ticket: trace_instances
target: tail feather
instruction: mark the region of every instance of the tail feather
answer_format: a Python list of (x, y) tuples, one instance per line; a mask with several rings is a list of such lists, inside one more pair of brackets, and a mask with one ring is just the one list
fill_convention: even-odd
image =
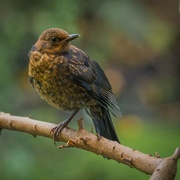
[(108, 110), (101, 106), (92, 106), (94, 107), (90, 107), (90, 112), (95, 128), (97, 133), (102, 136), (108, 139), (119, 142), (120, 144), (120, 142), (115, 131), (115, 129), (112, 122), (110, 114)]

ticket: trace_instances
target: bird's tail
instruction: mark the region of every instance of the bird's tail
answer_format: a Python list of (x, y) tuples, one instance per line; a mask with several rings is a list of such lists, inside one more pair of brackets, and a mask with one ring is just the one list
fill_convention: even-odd
[(110, 115), (109, 111), (103, 107), (99, 105), (95, 106), (90, 107), (90, 114), (92, 118), (96, 131), (98, 134), (110, 140), (116, 141), (120, 143), (120, 141), (119, 141), (113, 124)]

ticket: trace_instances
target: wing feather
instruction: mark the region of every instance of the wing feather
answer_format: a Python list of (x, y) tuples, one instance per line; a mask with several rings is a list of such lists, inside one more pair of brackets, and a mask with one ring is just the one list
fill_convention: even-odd
[(118, 105), (117, 104), (116, 99), (113, 93), (112, 94), (112, 89), (110, 84), (105, 74), (97, 62), (89, 60), (88, 56), (87, 58), (83, 58), (83, 62), (82, 60), (75, 63), (71, 62), (69, 65), (71, 73), (72, 74), (71, 79), (82, 88), (84, 89), (89, 96), (106, 109), (110, 111), (113, 115), (121, 115), (120, 109)]

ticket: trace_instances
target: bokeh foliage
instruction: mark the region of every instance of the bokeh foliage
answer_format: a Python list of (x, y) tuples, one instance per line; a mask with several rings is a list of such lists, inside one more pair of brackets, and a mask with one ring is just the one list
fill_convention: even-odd
[[(77, 33), (82, 36), (72, 43), (84, 50), (91, 57), (99, 62), (105, 71), (112, 84), (113, 90), (117, 97), (122, 111), (123, 117), (115, 121), (117, 131), (123, 144), (153, 155), (157, 151), (164, 157), (172, 154), (175, 148), (179, 146), (180, 126), (180, 115), (179, 111), (180, 107), (180, 63), (179, 59), (180, 55), (180, 30), (179, 21), (178, 2), (166, 0), (157, 1), (153, 0), (144, 1), (140, 0), (131, 1), (127, 0), (114, 1), (102, 0), (97, 1), (93, 0), (64, 0), (60, 1), (56, 0), (49, 1), (21, 0), (14, 1), (10, 0), (0, 0), (0, 6), (0, 107), (0, 111), (7, 112), (13, 114), (26, 116), (30, 115), (34, 118), (57, 123), (68, 116), (68, 114), (57, 110), (47, 105), (44, 101), (40, 99), (29, 83), (27, 74), (28, 64), (28, 51), (35, 42), (40, 33), (44, 30), (51, 27), (57, 27), (62, 28), (71, 33)], [(99, 156), (76, 149), (57, 150), (52, 141), (39, 137), (35, 139), (31, 136), (15, 132), (3, 131), (0, 137), (0, 179), (56, 179), (54, 178), (68, 179), (148, 179), (148, 176), (117, 163), (110, 160), (106, 160)], [(84, 111), (75, 118), (74, 122), (69, 125), (77, 129), (76, 119), (83, 116), (88, 119)], [(92, 121), (85, 121), (87, 130), (91, 129)], [(180, 172), (176, 178), (180, 178)]]

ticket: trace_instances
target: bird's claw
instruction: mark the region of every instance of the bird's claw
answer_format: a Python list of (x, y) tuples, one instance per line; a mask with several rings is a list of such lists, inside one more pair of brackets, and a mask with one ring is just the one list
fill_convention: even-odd
[(66, 127), (67, 127), (67, 124), (63, 122), (59, 124), (50, 130), (52, 131), (50, 132), (53, 132), (53, 137), (55, 145), (57, 140), (58, 142), (59, 136), (62, 130)]

